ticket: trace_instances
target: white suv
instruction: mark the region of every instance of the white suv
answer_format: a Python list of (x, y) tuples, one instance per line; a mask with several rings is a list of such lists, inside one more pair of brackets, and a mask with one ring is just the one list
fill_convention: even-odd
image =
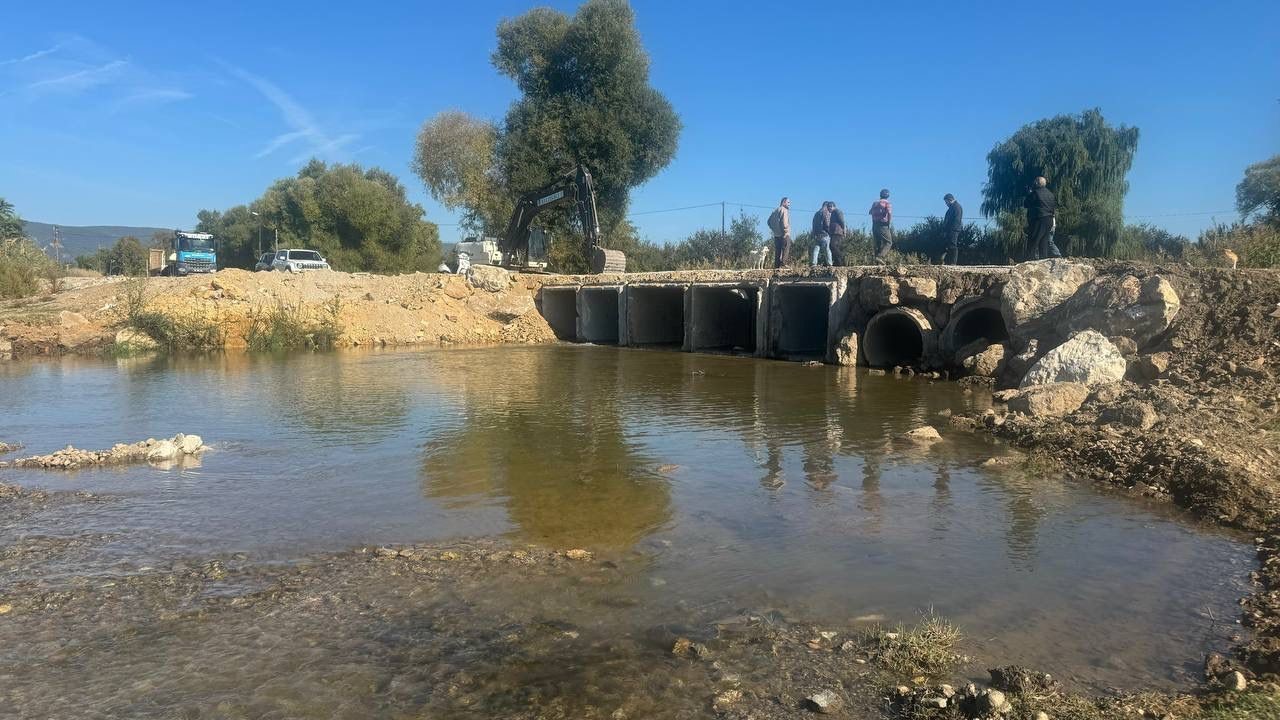
[(297, 249), (278, 250), (275, 257), (271, 264), (272, 269), (279, 271), (294, 272), (309, 270), (329, 270), (330, 266), (324, 258), (315, 250)]

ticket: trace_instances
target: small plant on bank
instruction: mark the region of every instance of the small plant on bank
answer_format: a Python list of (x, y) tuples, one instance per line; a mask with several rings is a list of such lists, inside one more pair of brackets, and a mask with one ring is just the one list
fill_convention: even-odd
[[(153, 339), (165, 351), (204, 351), (222, 348), (225, 343), (225, 324), (220, 317), (197, 312), (181, 315), (173, 315), (150, 308), (149, 282), (145, 277), (124, 282), (123, 297), (124, 310), (127, 326), (136, 329)], [(118, 348), (122, 352), (137, 353), (135, 348)]]
[(0, 299), (8, 299), (21, 298), (39, 294), (42, 288), (41, 280), (48, 280), (53, 291), (57, 291), (61, 274), (61, 268), (34, 244), (24, 239), (0, 240)]
[(940, 678), (952, 671), (961, 661), (961, 657), (953, 650), (963, 637), (961, 633), (951, 622), (930, 614), (918, 624), (910, 628), (899, 626), (893, 631), (886, 632), (880, 627), (873, 628), (866, 633), (864, 641), (871, 656), (887, 671), (897, 679), (915, 678), (922, 676), (929, 678)]
[(251, 311), (245, 335), (246, 345), (249, 350), (255, 352), (275, 352), (294, 349), (330, 349), (335, 345), (342, 331), (338, 319), (341, 308), (340, 299), (336, 297), (324, 304), (320, 319), (309, 318), (300, 308), (281, 303), (267, 310)]

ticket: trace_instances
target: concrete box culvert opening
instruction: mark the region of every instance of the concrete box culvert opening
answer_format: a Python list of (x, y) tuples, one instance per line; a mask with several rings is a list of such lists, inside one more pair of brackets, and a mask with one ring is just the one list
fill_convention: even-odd
[(931, 325), (922, 312), (908, 308), (893, 308), (879, 313), (870, 320), (861, 340), (861, 347), (868, 364), (872, 367), (883, 368), (918, 365), (924, 358), (929, 334), (933, 332)]
[(691, 287), (690, 349), (694, 351), (755, 354), (759, 345), (759, 314), (762, 294), (760, 287), (740, 286), (695, 286)]
[(628, 345), (636, 346), (683, 348), (685, 333), (685, 316), (684, 312), (685, 286), (649, 286), (631, 285), (626, 290), (627, 303)]
[(984, 340), (991, 344), (1007, 341), (1010, 336), (999, 306), (992, 301), (971, 303), (966, 305), (958, 305), (952, 311), (952, 317), (946, 329), (946, 343), (945, 350), (952, 353), (977, 340)]
[(777, 329), (776, 334), (775, 354), (782, 358), (825, 358), (828, 348), (828, 328), (833, 298), (833, 287), (828, 284), (789, 284), (774, 286), (772, 290), (775, 296)]
[(577, 289), (573, 287), (542, 287), (539, 296), (539, 310), (558, 339), (571, 341), (577, 339)]
[(579, 341), (602, 344), (618, 344), (620, 335), (619, 328), (619, 306), (622, 289), (618, 286), (584, 287), (579, 290), (577, 297), (577, 335)]

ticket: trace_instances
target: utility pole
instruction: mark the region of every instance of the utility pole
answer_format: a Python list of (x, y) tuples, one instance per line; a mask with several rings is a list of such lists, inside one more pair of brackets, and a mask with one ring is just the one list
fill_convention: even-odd
[(54, 250), (55, 254), (55, 262), (60, 265), (60, 250), (62, 245), (60, 239), (60, 231), (58, 226), (54, 224), (53, 231), (53, 238), (51, 242), (51, 246)]
[(721, 201), (722, 211), (722, 236), (726, 236), (725, 211), (725, 205), (726, 205), (725, 201)]
[(261, 249), (262, 241), (263, 219), (260, 213), (254, 211), (250, 211), (252, 216), (258, 217), (259, 221), (259, 227), (257, 249), (257, 257), (261, 259), (262, 251)]
[(273, 228), (274, 242), (274, 251), (278, 252), (278, 228)]

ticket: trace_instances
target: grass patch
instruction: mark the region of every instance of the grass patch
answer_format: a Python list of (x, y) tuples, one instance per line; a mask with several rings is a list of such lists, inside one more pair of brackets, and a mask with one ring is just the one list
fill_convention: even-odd
[(145, 278), (127, 281), (124, 288), (126, 320), (129, 327), (139, 330), (154, 340), (166, 351), (177, 351), (192, 350), (201, 351), (221, 348), (225, 343), (225, 327), (219, 318), (197, 313), (181, 316), (169, 314), (148, 308), (148, 284)]
[(895, 630), (887, 632), (879, 627), (868, 630), (863, 641), (870, 656), (886, 671), (896, 679), (910, 679), (922, 676), (927, 679), (943, 678), (960, 664), (962, 658), (953, 650), (962, 638), (962, 633), (951, 622), (930, 614), (917, 625), (910, 627), (898, 626)]
[(330, 349), (335, 345), (342, 331), (338, 318), (341, 308), (340, 300), (336, 297), (325, 303), (319, 317), (313, 317), (304, 312), (301, 307), (281, 303), (269, 309), (251, 312), (245, 338), (247, 348), (253, 352), (276, 352), (295, 349)]

